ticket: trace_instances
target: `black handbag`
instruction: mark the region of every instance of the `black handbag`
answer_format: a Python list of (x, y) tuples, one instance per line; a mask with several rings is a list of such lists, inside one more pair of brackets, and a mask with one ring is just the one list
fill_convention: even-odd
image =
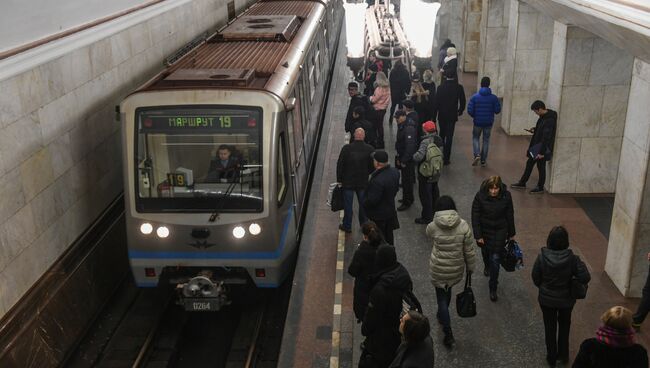
[[(585, 299), (587, 294), (588, 285), (582, 283), (576, 278), (572, 276), (570, 286), (570, 293), (573, 298), (578, 299)], [(580, 258), (576, 255), (574, 255), (574, 271), (577, 269)]]
[(341, 186), (337, 186), (333, 189), (331, 201), (330, 205), (333, 212), (339, 211), (344, 209), (344, 191), (342, 187)]
[(464, 290), (460, 293), (456, 295), (456, 307), (459, 317), (467, 318), (476, 316), (476, 304), (474, 295), (471, 286), (471, 274), (467, 271)]

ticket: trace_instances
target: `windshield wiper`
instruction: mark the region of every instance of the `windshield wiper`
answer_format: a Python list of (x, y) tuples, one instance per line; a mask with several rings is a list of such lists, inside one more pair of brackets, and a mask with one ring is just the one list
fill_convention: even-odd
[[(226, 203), (226, 199), (230, 197), (235, 188), (238, 183), (237, 181), (232, 181), (229, 185), (226, 190), (222, 195), (222, 196), (217, 199), (217, 202), (214, 208), (215, 212), (211, 214), (210, 219), (209, 217), (209, 222), (214, 222), (219, 216), (219, 212), (222, 208), (225, 203)], [(239, 173), (238, 177), (239, 177), (241, 181), (241, 169), (238, 169)]]

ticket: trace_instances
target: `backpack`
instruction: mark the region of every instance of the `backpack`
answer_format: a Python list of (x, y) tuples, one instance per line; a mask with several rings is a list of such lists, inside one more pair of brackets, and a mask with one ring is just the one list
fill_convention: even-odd
[(442, 153), (440, 149), (436, 144), (432, 142), (427, 146), (425, 159), (423, 161), (420, 165), (419, 169), (419, 173), (423, 176), (437, 182), (440, 177), (441, 170), (443, 165)]

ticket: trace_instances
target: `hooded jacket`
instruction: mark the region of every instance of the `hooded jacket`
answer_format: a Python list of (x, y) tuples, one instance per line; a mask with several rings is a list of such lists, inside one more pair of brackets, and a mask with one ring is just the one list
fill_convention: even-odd
[(371, 105), (368, 97), (360, 93), (356, 95), (351, 97), (350, 100), (345, 122), (346, 131), (348, 131), (348, 126), (351, 125), (353, 120), (352, 113), (355, 107), (359, 106), (363, 107), (366, 115), (366, 117), (371, 110)]
[(433, 240), (433, 245), (430, 257), (430, 275), (433, 286), (437, 288), (442, 288), (451, 287), (462, 281), (466, 269), (471, 272), (474, 268), (476, 257), (472, 232), (470, 227), (465, 220), (461, 219), (456, 210), (436, 211), (432, 222), (427, 226), (426, 231), (427, 236)]
[(363, 128), (365, 132), (365, 137), (364, 142), (374, 146), (376, 143), (376, 130), (371, 122), (365, 119), (365, 113), (360, 114), (359, 118), (355, 119), (353, 117), (349, 120), (350, 121), (346, 120), (345, 127), (345, 131), (353, 135), (355, 130), (358, 128)]
[(542, 143), (541, 150), (539, 151), (545, 155), (544, 159), (547, 161), (551, 159), (545, 153), (552, 153), (554, 147), (554, 143), (556, 132), (557, 116), (557, 112), (551, 110), (547, 110), (547, 113), (540, 117), (537, 122), (535, 128), (534, 133), (530, 142), (526, 155), (528, 158), (528, 152), (535, 144)]
[(375, 270), (374, 266), (377, 247), (364, 240), (359, 245), (355, 251), (347, 272), (355, 278), (353, 293), (353, 308), (355, 315), (358, 320), (363, 320), (368, 302), (372, 285), (370, 279), (371, 275), (373, 275)]
[(395, 359), (394, 359), (389, 368), (432, 368), (434, 365), (434, 356), (433, 343), (431, 337), (427, 336), (423, 341), (413, 344), (409, 344), (405, 342), (401, 343), (397, 350)]
[(584, 263), (569, 249), (555, 250), (544, 247), (538, 256), (533, 267), (532, 274), (533, 283), (539, 288), (538, 300), (541, 305), (549, 308), (564, 309), (573, 307), (576, 301), (571, 295), (570, 291), (571, 287), (571, 280), (574, 276), (581, 283), (586, 284), (591, 280), (590, 274)]
[(404, 65), (400, 63), (396, 65), (391, 71), (389, 78), (390, 87), (391, 95), (391, 100), (394, 104), (400, 102), (405, 99), (410, 90), (411, 86), (411, 81), (410, 76), (408, 71)]
[(483, 238), (488, 249), (494, 251), (498, 251), (504, 248), (507, 239), (512, 238), (516, 233), (515, 228), (513, 203), (511, 195), (505, 184), (501, 184), (499, 194), (495, 197), (491, 197), (485, 180), (474, 198), (472, 206), (472, 225), (475, 239), (479, 239)]
[(474, 125), (478, 127), (491, 127), (494, 122), (495, 114), (500, 113), (501, 107), (498, 98), (494, 95), (489, 87), (481, 87), (478, 93), (474, 94), (470, 99), (467, 109), (468, 114), (473, 118)]
[[(399, 330), (400, 316), (402, 309), (402, 298), (405, 293), (412, 290), (412, 281), (408, 272), (402, 265), (394, 260), (390, 260), (391, 265), (381, 268), (374, 278), (376, 281), (370, 293), (369, 301), (362, 326), (362, 334), (367, 337), (366, 342), (366, 350), (379, 361), (393, 361), (396, 351), (401, 342), (401, 338)], [(379, 265), (388, 263), (384, 258), (386, 247), (390, 247), (394, 257), (394, 250), (392, 246), (381, 246), (377, 252), (375, 265), (380, 269)]]

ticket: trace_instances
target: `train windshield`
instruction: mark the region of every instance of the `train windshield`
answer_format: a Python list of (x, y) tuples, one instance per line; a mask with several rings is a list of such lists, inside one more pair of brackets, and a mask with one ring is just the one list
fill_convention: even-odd
[(139, 212), (260, 212), (263, 208), (262, 175), (262, 108), (222, 106), (194, 106), (188, 107), (143, 108), (136, 110), (137, 149), (136, 156), (136, 188), (137, 194), (136, 207)]

